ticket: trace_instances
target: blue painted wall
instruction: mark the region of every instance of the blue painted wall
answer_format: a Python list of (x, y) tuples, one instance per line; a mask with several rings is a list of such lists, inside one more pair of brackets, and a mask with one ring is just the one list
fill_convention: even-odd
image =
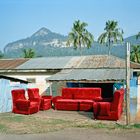
[(12, 111), (12, 99), (11, 90), (14, 89), (22, 88), (26, 89), (27, 88), (27, 84), (21, 84), (18, 82), (14, 82), (12, 85), (10, 81), (11, 80), (1, 79), (0, 80), (0, 113), (3, 112), (8, 112)]
[(138, 90), (138, 80), (136, 75), (133, 75), (133, 76), (130, 81), (130, 98), (137, 98)]

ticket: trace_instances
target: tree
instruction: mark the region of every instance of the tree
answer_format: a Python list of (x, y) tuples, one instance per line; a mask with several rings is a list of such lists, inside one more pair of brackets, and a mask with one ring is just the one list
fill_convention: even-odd
[(0, 50), (0, 59), (4, 57), (4, 55)]
[(134, 45), (133, 44), (131, 53), (130, 57), (131, 61), (138, 63), (140, 63), (140, 45)]
[(35, 53), (33, 49), (29, 48), (30, 49), (23, 49), (23, 57), (26, 58), (31, 58), (35, 57)]
[[(78, 20), (74, 22), (73, 25), (72, 30), (68, 35), (67, 46), (74, 46), (74, 49), (80, 48), (81, 51), (82, 47), (86, 47), (89, 48), (91, 47), (94, 40), (93, 35), (89, 32), (88, 31), (86, 28), (87, 25), (88, 27), (88, 24), (84, 22), (82, 22), (79, 20)], [(80, 50), (81, 54), (82, 56), (82, 53)]]
[(136, 39), (140, 38), (140, 32), (136, 35)]
[(123, 42), (123, 29), (122, 31), (119, 27), (118, 29), (118, 22), (116, 21), (111, 20), (110, 22), (110, 20), (106, 22), (106, 25), (104, 29), (106, 31), (100, 35), (98, 39), (98, 42), (101, 44), (106, 44), (109, 48), (108, 54), (110, 55), (111, 47), (112, 47), (114, 43)]

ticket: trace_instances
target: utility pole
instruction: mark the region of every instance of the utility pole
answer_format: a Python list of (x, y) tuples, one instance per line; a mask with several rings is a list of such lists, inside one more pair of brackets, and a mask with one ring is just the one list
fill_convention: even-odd
[(130, 43), (127, 42), (126, 47), (127, 48), (126, 53), (126, 124), (129, 125), (130, 123)]

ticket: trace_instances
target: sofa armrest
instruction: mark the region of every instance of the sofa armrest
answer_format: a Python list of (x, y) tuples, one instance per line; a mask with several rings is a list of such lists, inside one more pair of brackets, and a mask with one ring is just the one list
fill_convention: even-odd
[(63, 97), (61, 96), (56, 96), (52, 98), (52, 103), (54, 103), (55, 104), (58, 99), (63, 99)]
[(109, 116), (110, 114), (110, 109), (111, 103), (109, 102), (94, 102), (93, 104), (94, 114), (95, 116), (99, 115), (100, 116)]
[(110, 109), (111, 103), (107, 102), (100, 102), (99, 105), (100, 105), (99, 109), (100, 107), (99, 115), (102, 116), (109, 116), (110, 114)]

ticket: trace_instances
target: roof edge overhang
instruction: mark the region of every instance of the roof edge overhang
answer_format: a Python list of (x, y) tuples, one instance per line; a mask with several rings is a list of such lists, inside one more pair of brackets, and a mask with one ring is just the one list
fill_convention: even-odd
[(16, 78), (10, 77), (11, 76), (0, 75), (1, 80), (3, 77), (3, 79), (7, 79), (13, 81), (24, 83), (27, 83), (25, 84), (30, 83), (26, 80), (24, 80)]

